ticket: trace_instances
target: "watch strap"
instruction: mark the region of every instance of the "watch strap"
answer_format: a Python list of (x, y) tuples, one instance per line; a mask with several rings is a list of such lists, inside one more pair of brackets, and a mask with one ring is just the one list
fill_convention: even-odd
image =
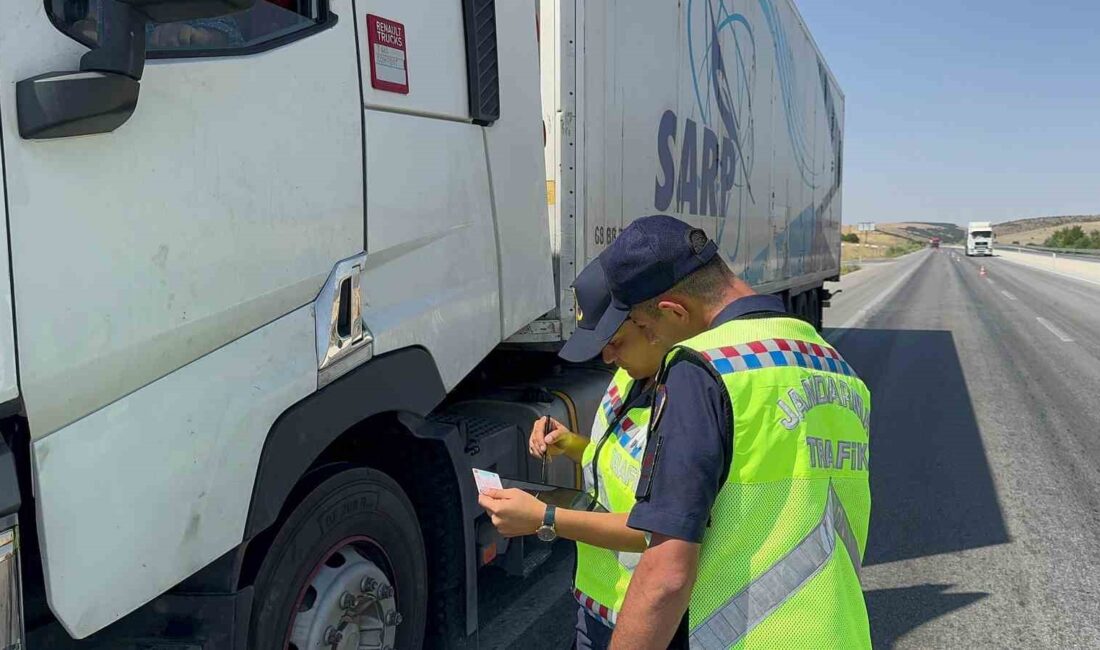
[(547, 505), (544, 515), (542, 525), (545, 527), (554, 528), (556, 519), (556, 506), (552, 505)]

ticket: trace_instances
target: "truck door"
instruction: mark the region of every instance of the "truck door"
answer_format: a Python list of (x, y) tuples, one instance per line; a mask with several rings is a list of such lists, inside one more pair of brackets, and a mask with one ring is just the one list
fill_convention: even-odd
[[(89, 414), (120, 403), (182, 368), (311, 303), (336, 262), (364, 250), (362, 120), (352, 0), (259, 0), (253, 9), (226, 17), (156, 26), (147, 31), (149, 51), (135, 113), (112, 133), (50, 140), (22, 140), (17, 124), (16, 83), (44, 73), (76, 69), (80, 58), (105, 33), (99, 0), (45, 0), (13, 0), (0, 4), (0, 97), (21, 388), (34, 444), (42, 542), (51, 606), (72, 635), (84, 636), (147, 601), (240, 542), (254, 471), (245, 457), (257, 451), (271, 422), (242, 418), (240, 427), (227, 411), (209, 426), (187, 425), (186, 418), (134, 423), (136, 412), (87, 427)], [(226, 398), (232, 412), (245, 412), (254, 398), (243, 391)], [(234, 368), (245, 376), (277, 351), (267, 350), (265, 358)], [(84, 463), (62, 466), (75, 448), (85, 450)], [(178, 405), (197, 396), (181, 389), (171, 403)]]

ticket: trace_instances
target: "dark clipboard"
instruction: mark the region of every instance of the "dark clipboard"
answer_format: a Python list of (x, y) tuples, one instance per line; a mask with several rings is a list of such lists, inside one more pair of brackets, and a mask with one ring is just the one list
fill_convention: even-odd
[(563, 509), (598, 512), (608, 512), (590, 493), (584, 491), (552, 485), (501, 477), (501, 484), (505, 489), (514, 488), (520, 489), (531, 493), (543, 502)]

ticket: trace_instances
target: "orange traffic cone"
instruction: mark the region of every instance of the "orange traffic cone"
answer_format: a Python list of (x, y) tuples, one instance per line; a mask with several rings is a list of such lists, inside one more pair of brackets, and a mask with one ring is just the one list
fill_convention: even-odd
[(984, 265), (980, 267), (980, 277), (986, 277), (987, 275), (986, 269), (985, 269)]

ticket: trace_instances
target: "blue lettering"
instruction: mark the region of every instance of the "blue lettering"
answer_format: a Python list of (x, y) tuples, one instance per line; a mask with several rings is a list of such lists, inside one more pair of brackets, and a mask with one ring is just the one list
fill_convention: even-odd
[(722, 140), (721, 153), (721, 215), (725, 216), (729, 198), (729, 192), (733, 188), (736, 175), (736, 153), (733, 142), (727, 137)]
[(700, 210), (701, 215), (719, 216), (719, 205), (717, 201), (717, 175), (719, 168), (718, 145), (717, 135), (708, 128), (704, 128), (704, 132), (702, 152), (702, 162)]
[[(667, 110), (662, 116), (659, 126), (657, 141), (658, 157), (660, 172), (656, 181), (654, 202), (657, 210), (662, 212), (668, 209), (672, 201), (676, 177), (675, 165), (672, 150), (675, 140), (677, 128), (677, 116), (673, 111)], [(660, 179), (663, 174), (664, 180)]]
[(656, 139), (658, 166), (654, 188), (654, 206), (659, 211), (669, 211), (675, 198), (674, 212), (703, 216), (722, 217), (726, 215), (731, 191), (734, 187), (736, 179), (737, 152), (731, 138), (720, 137), (707, 126), (702, 126), (702, 143), (697, 142), (699, 125), (692, 119), (686, 119), (679, 148), (679, 161), (675, 157), (678, 134), (678, 117), (673, 110), (665, 110), (660, 120)]
[(682, 146), (677, 195), (677, 211), (686, 212), (693, 214), (698, 214), (697, 150), (696, 141), (696, 123), (688, 118), (685, 122), (684, 138)]

